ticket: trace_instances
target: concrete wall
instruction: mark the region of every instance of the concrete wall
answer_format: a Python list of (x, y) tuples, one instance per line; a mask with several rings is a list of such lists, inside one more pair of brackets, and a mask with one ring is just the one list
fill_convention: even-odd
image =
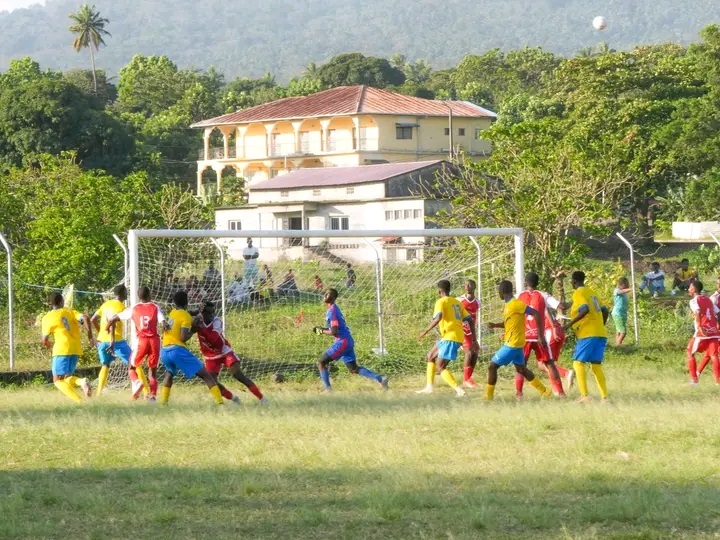
[(690, 240), (709, 239), (711, 232), (720, 238), (720, 222), (672, 222), (672, 238), (680, 240)]

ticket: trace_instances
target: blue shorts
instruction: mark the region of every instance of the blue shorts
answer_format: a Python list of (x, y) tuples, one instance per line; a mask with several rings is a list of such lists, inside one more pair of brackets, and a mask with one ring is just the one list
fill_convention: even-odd
[(492, 358), (492, 362), (499, 366), (506, 366), (510, 364), (519, 365), (525, 365), (524, 350), (522, 347), (516, 348), (503, 345)]
[(161, 348), (161, 360), (167, 370), (173, 375), (177, 375), (178, 371), (182, 371), (183, 375), (188, 379), (194, 377), (203, 367), (202, 362), (191, 352), (187, 348), (176, 345)]
[(78, 355), (60, 355), (52, 357), (52, 374), (55, 376), (61, 376), (72, 375), (75, 371), (78, 360)]
[(114, 357), (108, 351), (110, 344), (109, 342), (100, 342), (97, 346), (100, 364), (104, 366), (109, 366), (114, 359), (119, 358), (124, 364), (129, 364), (130, 359), (132, 352), (130, 347), (124, 339), (120, 341), (116, 341), (114, 345)]
[(576, 361), (588, 363), (602, 363), (607, 342), (607, 338), (601, 337), (590, 337), (579, 339), (577, 341), (573, 355), (573, 360)]
[(342, 359), (344, 363), (354, 362), (356, 359), (354, 348), (354, 341), (350, 338), (341, 338), (335, 340), (331, 347), (326, 350), (325, 353), (332, 360)]
[(462, 344), (458, 342), (446, 340), (441, 340), (436, 343), (438, 350), (438, 358), (442, 360), (453, 361), (457, 359), (459, 349)]

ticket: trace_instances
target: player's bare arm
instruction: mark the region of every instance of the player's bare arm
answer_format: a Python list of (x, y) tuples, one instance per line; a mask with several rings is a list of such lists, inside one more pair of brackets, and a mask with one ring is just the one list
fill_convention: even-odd
[(86, 314), (82, 314), (82, 320), (85, 327), (89, 342), (91, 343), (93, 347), (97, 347), (97, 342), (93, 335), (92, 326), (90, 321), (90, 317)]
[(100, 315), (96, 313), (90, 318), (90, 322), (97, 332), (100, 332)]
[(586, 305), (579, 307), (578, 313), (575, 317), (566, 323), (562, 328), (567, 331), (569, 329), (589, 314), (589, 307)]
[(432, 320), (429, 326), (418, 336), (418, 340), (421, 340), (431, 331), (439, 324), (442, 318), (442, 314), (437, 314)]

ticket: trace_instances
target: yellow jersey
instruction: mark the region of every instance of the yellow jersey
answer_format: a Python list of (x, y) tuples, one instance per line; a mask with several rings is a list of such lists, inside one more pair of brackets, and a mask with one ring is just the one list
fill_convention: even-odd
[(690, 279), (694, 276), (696, 272), (692, 267), (688, 267), (687, 271), (682, 269), (683, 268), (679, 268), (676, 272), (677, 277), (682, 281), (686, 281)]
[(170, 312), (167, 321), (168, 328), (163, 333), (162, 347), (173, 346), (179, 346), (186, 347), (186, 345), (182, 338), (182, 329), (190, 330), (192, 323), (192, 317), (186, 310), (180, 309), (175, 309)]
[(525, 333), (525, 317), (528, 306), (523, 302), (516, 298), (512, 298), (506, 302), (503, 309), (504, 323), (504, 340), (506, 346), (516, 348), (523, 348), (526, 342)]
[(55, 309), (44, 315), (41, 321), (41, 328), (43, 339), (48, 336), (52, 335), (54, 342), (52, 356), (82, 355), (81, 333), (79, 321), (83, 320), (80, 312), (66, 308), (59, 309)]
[[(97, 340), (100, 342), (111, 342), (111, 336), (107, 330), (106, 330), (109, 319), (125, 310), (125, 306), (124, 303), (116, 299), (105, 301), (94, 315), (100, 317), (100, 329), (97, 336)], [(123, 325), (122, 321), (118, 321), (115, 326), (115, 341), (120, 341), (124, 340)]]
[(464, 339), (463, 320), (469, 316), (469, 314), (458, 300), (452, 297), (445, 296), (437, 300), (434, 307), (434, 318), (440, 317), (439, 328), (442, 340), (444, 340), (462, 343)]
[(572, 327), (578, 339), (593, 337), (607, 337), (607, 333), (603, 318), (602, 308), (607, 307), (599, 299), (598, 295), (591, 289), (585, 286), (582, 286), (575, 290), (573, 294), (570, 315), (571, 319), (578, 315), (579, 311), (584, 305), (589, 309), (588, 314)]

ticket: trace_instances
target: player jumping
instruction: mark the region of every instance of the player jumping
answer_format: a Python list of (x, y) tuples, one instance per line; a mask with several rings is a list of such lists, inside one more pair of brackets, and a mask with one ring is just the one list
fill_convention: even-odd
[(476, 346), (476, 340), (474, 340), (472, 331), (470, 327), (477, 328), (477, 315), (480, 309), (480, 301), (475, 295), (477, 285), (474, 280), (468, 279), (465, 284), (465, 294), (457, 299), (472, 318), (472, 322), (463, 321), (464, 340), (462, 346), (465, 355), (463, 373), (463, 386), (470, 388), (477, 388), (478, 386), (472, 378), (477, 362), (480, 348)]
[[(699, 373), (702, 371), (697, 369), (695, 354), (702, 351), (712, 361), (715, 383), (720, 385), (720, 360), (718, 356), (718, 348), (720, 336), (718, 329), (718, 314), (720, 310), (716, 304), (707, 296), (702, 294), (703, 285), (698, 279), (689, 284), (688, 294), (691, 298), (690, 303), (690, 308), (694, 316), (694, 322), (695, 332), (687, 347), (687, 362), (692, 385), (697, 385), (699, 381)], [(703, 358), (703, 369), (707, 363)]]
[(227, 367), (234, 378), (246, 386), (251, 393), (258, 399), (261, 404), (267, 404), (268, 400), (253, 381), (245, 375), (241, 367), (239, 359), (223, 332), (223, 324), (221, 319), (215, 316), (215, 306), (213, 302), (206, 302), (201, 312), (200, 322), (197, 326), (197, 334), (202, 355), (205, 361), (205, 367), (217, 383), (223, 397), (235, 403), (240, 403), (240, 398), (229, 391), (226, 387), (219, 383), (218, 377), (223, 365)]
[(379, 383), (384, 390), (388, 390), (388, 378), (380, 375), (365, 367), (357, 365), (354, 347), (354, 340), (341, 312), (335, 302), (338, 296), (338, 292), (331, 288), (324, 292), (323, 301), (328, 307), (326, 314), (327, 327), (314, 326), (313, 332), (319, 335), (329, 335), (335, 338), (333, 345), (323, 353), (318, 363), (320, 377), (327, 392), (332, 391), (328, 368), (329, 363), (341, 358), (349, 371), (363, 376)]

